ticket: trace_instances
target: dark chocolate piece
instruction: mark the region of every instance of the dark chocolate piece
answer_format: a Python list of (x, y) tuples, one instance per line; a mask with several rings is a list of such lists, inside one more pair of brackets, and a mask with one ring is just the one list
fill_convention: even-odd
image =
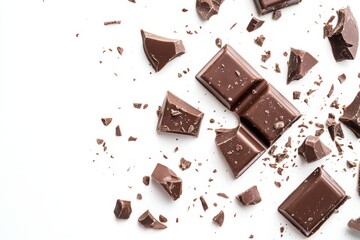
[(347, 226), (352, 229), (359, 231), (360, 231), (360, 218), (356, 218), (358, 219), (352, 219), (348, 222)]
[(151, 176), (154, 180), (160, 184), (168, 193), (174, 201), (178, 199), (182, 193), (182, 181), (172, 170), (165, 166), (159, 163), (158, 163), (155, 168)]
[(357, 22), (350, 9), (350, 7), (348, 7), (337, 10), (338, 20), (337, 24), (333, 30), (330, 24), (325, 25), (326, 30), (324, 29), (325, 36), (327, 36), (330, 42), (334, 58), (337, 62), (345, 60), (353, 60), (356, 55), (358, 47), (359, 35)]
[(144, 176), (142, 182), (143, 180), (143, 182), (147, 187), (149, 185), (150, 181), (150, 177), (148, 176)]
[(254, 31), (262, 26), (265, 21), (263, 21), (254, 17), (253, 16), (249, 23), (247, 27), (247, 31), (250, 32)]
[(149, 211), (150, 210), (146, 210), (138, 219), (138, 222), (144, 226), (146, 228), (159, 229), (163, 229), (167, 228), (167, 226), (160, 222), (156, 219), (153, 216)]
[(338, 119), (344, 124), (355, 134), (357, 138), (360, 138), (360, 92), (358, 92), (355, 98), (350, 105), (348, 105), (345, 109), (343, 115)]
[(252, 186), (252, 187), (245, 191), (246, 192), (241, 193), (235, 197), (245, 206), (252, 205), (258, 204), (257, 203), (261, 202), (262, 199), (261, 198), (259, 192), (257, 188), (257, 186)]
[(132, 212), (131, 203), (130, 201), (122, 200), (118, 199), (116, 202), (116, 205), (114, 211), (115, 216), (119, 219), (128, 219), (130, 216)]
[(315, 66), (318, 62), (312, 55), (305, 51), (297, 49), (291, 48), (291, 52), (290, 54), (288, 66), (287, 83), (289, 84), (291, 81), (298, 80), (304, 77), (311, 68)]
[(335, 121), (336, 120), (332, 118), (328, 118), (326, 122), (327, 127), (332, 140), (334, 141), (336, 136), (341, 137), (339, 138), (344, 138), (344, 136), (341, 125)]
[(115, 135), (118, 136), (122, 136), (121, 130), (119, 125), (117, 125), (115, 129)]
[(309, 163), (313, 162), (322, 158), (326, 156), (331, 153), (331, 149), (326, 146), (321, 142), (319, 137), (315, 136), (308, 136), (304, 141), (300, 147), (298, 149), (298, 154), (300, 155)]
[(283, 13), (279, 10), (275, 10), (272, 15), (272, 19), (275, 20), (277, 20), (281, 18), (282, 14)]
[(179, 167), (183, 170), (185, 170), (189, 168), (190, 168), (191, 164), (191, 162), (183, 158), (181, 158), (180, 161)]
[(150, 33), (141, 30), (141, 34), (143, 42), (143, 47), (146, 55), (152, 66), (156, 72), (160, 71), (166, 64), (175, 58), (185, 53), (185, 48), (181, 40), (170, 39), (163, 37)]
[(341, 85), (346, 79), (346, 75), (344, 73), (338, 76), (339, 83), (340, 81)]
[(267, 13), (293, 5), (301, 2), (303, 0), (254, 0), (256, 6), (258, 10), (259, 14), (263, 15)]
[(158, 120), (157, 127), (157, 132), (165, 132), (178, 133), (187, 135), (198, 136), (202, 119), (203, 119), (204, 114), (200, 111), (178, 97), (168, 91), (164, 100)]
[(259, 36), (254, 40), (256, 44), (260, 46), (261, 48), (266, 38), (264, 37), (266, 36), (261, 35)]
[(318, 167), (296, 188), (278, 208), (278, 211), (286, 218), (300, 231), (306, 236), (308, 237), (317, 231), (321, 226), (331, 215), (335, 211), (347, 200), (347, 196), (343, 189), (338, 185), (324, 169)]
[(223, 210), (219, 210), (221, 211), (216, 215), (214, 216), (212, 220), (213, 220), (213, 222), (217, 224), (217, 225), (221, 227), (223, 225), (224, 219), (224, 214)]
[(218, 14), (221, 3), (222, 4), (224, 0), (196, 0), (196, 9), (199, 14), (204, 20), (208, 20), (214, 15)]
[(204, 197), (202, 196), (200, 196), (200, 201), (202, 205), (204, 211), (206, 211), (208, 208), (208, 206)]
[(101, 120), (104, 126), (108, 126), (112, 121), (112, 118), (101, 118)]

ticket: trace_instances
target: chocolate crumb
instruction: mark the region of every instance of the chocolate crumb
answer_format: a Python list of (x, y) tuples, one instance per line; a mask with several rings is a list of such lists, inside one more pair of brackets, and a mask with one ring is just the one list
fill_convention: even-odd
[(119, 137), (120, 136), (122, 136), (121, 129), (120, 131), (120, 127), (118, 124), (115, 129), (115, 135)]
[(201, 194), (200, 199), (204, 212), (205, 211), (208, 209), (208, 206), (203, 196)]
[(112, 121), (112, 118), (101, 118), (101, 120), (104, 126), (108, 126)]
[(281, 18), (282, 14), (283, 13), (279, 10), (275, 10), (272, 15), (272, 19), (275, 20), (277, 20)]
[(357, 165), (357, 163), (353, 161), (347, 160), (347, 162), (346, 163), (348, 168), (355, 168)]
[(249, 23), (246, 29), (247, 29), (248, 32), (250, 32), (254, 31), (259, 28), (263, 25), (264, 21), (261, 20), (254, 17), (253, 16)]
[(166, 217), (160, 214), (159, 217), (159, 221), (163, 223), (166, 223), (168, 221)]
[(190, 168), (191, 164), (191, 162), (183, 158), (181, 158), (180, 161), (179, 167), (183, 170), (185, 170), (189, 168)]
[(147, 187), (149, 185), (150, 181), (150, 177), (148, 176), (144, 176), (143, 178), (143, 182)]
[(265, 36), (261, 35), (259, 36), (255, 39), (254, 38), (255, 43), (261, 47), (262, 47), (265, 40), (266, 39)]
[(226, 199), (230, 198), (224, 193), (217, 193), (217, 195)]
[(185, 8), (184, 9), (183, 7), (182, 12), (187, 12), (189, 10)]
[(301, 92), (299, 91), (293, 91), (293, 99), (296, 100), (300, 99)]
[(281, 71), (278, 63), (275, 63), (275, 72), (280, 73), (281, 73)]
[(128, 141), (136, 141), (138, 139), (136, 137), (130, 136), (128, 139)]
[(285, 145), (286, 148), (291, 148), (292, 147), (291, 142), (291, 138), (289, 135), (288, 140)]
[(144, 226), (146, 228), (160, 229), (164, 229), (168, 227), (167, 226), (163, 224), (154, 218), (152, 214), (147, 210), (138, 218), (138, 222)]
[(339, 83), (340, 81), (341, 85), (346, 79), (346, 75), (344, 73), (338, 76)]
[(105, 27), (107, 25), (120, 24), (121, 24), (121, 21), (115, 20), (113, 21), (108, 21), (104, 22)]
[(104, 140), (102, 139), (98, 139), (100, 138), (96, 139), (97, 144), (100, 145), (104, 143)]
[(222, 47), (222, 40), (220, 38), (216, 38), (215, 41), (216, 46), (220, 48)]
[(142, 200), (142, 196), (139, 192), (137, 195), (137, 199), (140, 200)]
[(224, 219), (224, 213), (222, 209), (217, 215), (212, 218), (214, 219), (212, 219), (214, 223), (215, 223), (219, 226), (221, 227), (223, 225)]
[(334, 84), (332, 84), (329, 91), (327, 95), (328, 98), (330, 98), (334, 91)]
[(274, 183), (276, 187), (280, 188), (281, 187), (281, 183), (276, 181)]
[(270, 51), (265, 51), (265, 54), (261, 55), (261, 61), (266, 62), (271, 56), (271, 51), (269, 50)]
[(142, 107), (142, 103), (133, 103), (133, 107), (139, 109)]
[(118, 46), (117, 49), (118, 52), (121, 56), (123, 53), (124, 49), (122, 47)]

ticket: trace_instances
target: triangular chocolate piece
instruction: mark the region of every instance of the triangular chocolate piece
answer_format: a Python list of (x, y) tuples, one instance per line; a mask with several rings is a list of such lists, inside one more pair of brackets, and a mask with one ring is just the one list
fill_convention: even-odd
[(151, 64), (156, 72), (160, 71), (165, 65), (173, 59), (185, 53), (185, 48), (181, 40), (170, 39), (163, 37), (150, 33), (141, 30), (141, 32), (143, 43), (143, 47), (146, 55)]
[(151, 176), (154, 180), (160, 184), (168, 193), (174, 201), (178, 199), (182, 193), (182, 181), (172, 170), (165, 166), (159, 163), (158, 163), (155, 168)]
[(309, 53), (305, 51), (297, 49), (291, 48), (291, 51), (289, 59), (288, 68), (287, 83), (289, 84), (291, 81), (298, 80), (304, 77), (310, 69), (318, 63), (318, 61)]
[(328, 118), (326, 122), (327, 127), (332, 140), (334, 141), (337, 136), (341, 138), (344, 138), (344, 136), (342, 128), (340, 124), (335, 121), (336, 120), (332, 118)]
[(304, 157), (305, 160), (309, 163), (316, 161), (331, 153), (331, 150), (321, 142), (319, 137), (315, 136), (308, 136), (304, 141), (302, 145), (298, 148), (298, 154)]
[(340, 121), (346, 125), (349, 129), (353, 131), (357, 138), (360, 138), (360, 92), (358, 92), (357, 95), (351, 104), (345, 108), (343, 115), (339, 118)]

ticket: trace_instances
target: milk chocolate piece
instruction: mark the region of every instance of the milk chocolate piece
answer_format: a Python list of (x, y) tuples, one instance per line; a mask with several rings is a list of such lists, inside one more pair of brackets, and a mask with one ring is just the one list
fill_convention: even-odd
[(165, 132), (178, 133), (187, 135), (198, 136), (202, 119), (204, 115), (203, 113), (184, 101), (170, 92), (168, 91), (164, 100), (159, 116), (157, 126), (157, 132)]
[(212, 220), (213, 220), (213, 222), (217, 224), (217, 225), (221, 227), (223, 225), (224, 219), (224, 212), (223, 210), (219, 210), (221, 211), (216, 215), (214, 216)]
[(146, 228), (159, 229), (163, 229), (167, 228), (167, 226), (160, 222), (156, 219), (153, 216), (149, 211), (150, 210), (147, 210), (138, 218), (138, 222), (144, 226)]
[(346, 75), (344, 73), (338, 76), (339, 83), (340, 81), (341, 85), (346, 79)]
[(159, 221), (163, 223), (166, 223), (168, 221), (166, 217), (160, 214), (159, 217)]
[(266, 38), (264, 37), (266, 36), (261, 35), (259, 36), (254, 40), (256, 44), (260, 46), (261, 48)]
[(344, 136), (341, 125), (335, 121), (336, 120), (332, 118), (328, 118), (326, 122), (327, 127), (332, 140), (335, 141), (336, 136), (341, 137), (339, 138), (344, 138)]
[(185, 48), (181, 40), (170, 39), (163, 37), (141, 30), (141, 34), (143, 43), (143, 47), (146, 55), (149, 61), (155, 70), (157, 72), (161, 70), (166, 64), (175, 58), (185, 53)]
[(180, 161), (179, 167), (183, 170), (185, 170), (189, 168), (190, 168), (191, 164), (191, 162), (183, 158), (181, 158)]
[(130, 201), (122, 200), (118, 199), (116, 202), (116, 205), (114, 211), (115, 216), (119, 219), (128, 219), (130, 216), (132, 212), (131, 203)]
[(298, 186), (278, 208), (278, 211), (286, 218), (300, 231), (307, 237), (310, 236), (318, 230), (321, 226), (331, 215), (334, 212), (347, 200), (347, 196), (344, 191), (324, 169), (318, 167)]
[(360, 138), (360, 92), (358, 92), (355, 98), (350, 105), (348, 105), (345, 109), (343, 115), (338, 119), (344, 124), (355, 134), (357, 138)]
[(150, 182), (150, 177), (149, 176), (145, 176), (144, 175), (143, 180), (144, 185), (148, 186)]
[(352, 219), (348, 222), (347, 226), (352, 229), (359, 231), (360, 231), (360, 218), (356, 218), (358, 219)]
[(305, 51), (297, 49), (291, 48), (291, 52), (290, 54), (288, 66), (287, 83), (289, 84), (291, 81), (298, 80), (304, 77), (311, 68), (315, 66), (318, 62), (312, 55)]
[(158, 163), (155, 168), (151, 176), (154, 180), (160, 184), (167, 191), (170, 196), (174, 201), (178, 199), (182, 193), (182, 181), (172, 170), (165, 166), (159, 163)]
[(272, 19), (275, 20), (277, 20), (281, 18), (282, 14), (281, 10), (275, 10), (272, 15)]
[(252, 187), (245, 191), (246, 192), (241, 193), (235, 197), (245, 206), (252, 205), (258, 204), (257, 203), (261, 202), (262, 199), (261, 198), (259, 192), (257, 188), (257, 186), (252, 186)]
[(204, 20), (208, 20), (214, 15), (218, 14), (221, 3), (222, 4), (224, 0), (196, 0), (196, 9), (199, 14)]
[(115, 135), (118, 136), (122, 136), (121, 130), (119, 125), (117, 125), (115, 129)]
[(108, 126), (112, 121), (112, 118), (101, 118), (101, 120), (104, 126)]
[(208, 206), (204, 197), (202, 196), (200, 196), (200, 201), (202, 205), (204, 211), (206, 211), (208, 208)]
[(267, 13), (293, 5), (298, 3), (302, 1), (300, 0), (254, 0), (255, 3), (258, 10), (259, 14), (263, 15)]
[(330, 42), (334, 58), (337, 62), (345, 60), (353, 60), (356, 55), (358, 47), (359, 35), (357, 22), (350, 9), (350, 7), (348, 7), (337, 10), (338, 20), (337, 24), (334, 29), (328, 24), (324, 27), (331, 29), (327, 29), (327, 36)]
[(264, 21), (261, 20), (254, 17), (253, 16), (249, 23), (247, 27), (247, 31), (250, 32), (254, 31), (259, 28), (263, 25)]
[(311, 136), (306, 137), (306, 138), (302, 144), (298, 149), (298, 154), (300, 155), (309, 163), (313, 162), (322, 158), (326, 156), (331, 153), (331, 150), (321, 142), (319, 137), (309, 135)]

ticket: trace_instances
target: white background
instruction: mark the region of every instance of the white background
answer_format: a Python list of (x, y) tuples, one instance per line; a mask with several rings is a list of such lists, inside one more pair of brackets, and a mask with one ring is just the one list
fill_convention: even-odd
[[(335, 63), (328, 40), (322, 38), (322, 26), (336, 10), (349, 4), (356, 18), (360, 21), (359, 1), (331, 0), (304, 1), (298, 5), (284, 9), (278, 22), (271, 19), (271, 14), (259, 17), (251, 0), (226, 0), (221, 7), (219, 14), (204, 22), (197, 15), (194, 0), (137, 0), (136, 4), (123, 0), (86, 1), (82, 0), (0, 0), (0, 239), (150, 239), (186, 238), (217, 239), (231, 238), (246, 239), (253, 233), (255, 239), (280, 239), (280, 227), (285, 226), (283, 239), (305, 239), (278, 211), (277, 206), (320, 164), (343, 188), (351, 198), (310, 239), (357, 239), (360, 234), (347, 228), (348, 219), (360, 217), (360, 200), (356, 191), (357, 181), (357, 168), (347, 169), (346, 160), (358, 161), (360, 142), (344, 125), (345, 138), (338, 141), (344, 145), (345, 154), (340, 157), (326, 130), (320, 139), (331, 148), (335, 157), (330, 156), (311, 164), (305, 163), (294, 151), (305, 138), (298, 136), (300, 123), (306, 123), (309, 127), (303, 135), (313, 134), (317, 128), (308, 121), (324, 123), (329, 112), (341, 117), (341, 109), (330, 108), (330, 103), (337, 98), (341, 106), (349, 104), (359, 89), (360, 55), (355, 60)], [(234, 47), (260, 74), (280, 90), (302, 113), (303, 117), (276, 143), (279, 147), (277, 152), (281, 152), (288, 136), (292, 137), (293, 149), (284, 164), (288, 166), (280, 177), (263, 159), (267, 153), (239, 178), (234, 179), (214, 142), (215, 132), (206, 128), (235, 127), (238, 120), (202, 86), (195, 79), (196, 74), (218, 50), (214, 42), (217, 37)], [(157, 119), (156, 110), (162, 103), (167, 89), (205, 113), (198, 138), (173, 134), (160, 134), (155, 131)], [(165, 37), (183, 40), (186, 50), (185, 54), (174, 60), (158, 73), (151, 68), (143, 52), (140, 29)], [(183, 195), (175, 202), (153, 181), (147, 188), (142, 182), (142, 176), (150, 175), (157, 162), (170, 166), (183, 180)], [(291, 47), (307, 50), (320, 61), (302, 80), (286, 85), (287, 59), (282, 54)], [(168, 217), (167, 229), (162, 231), (144, 229), (136, 220), (148, 208), (156, 218), (160, 213)], [(257, 185), (263, 200), (256, 206), (242, 207), (234, 197), (253, 185)], [(132, 201), (133, 212), (129, 220), (116, 220), (113, 211), (117, 198)], [(249, 34), (245, 28), (253, 15), (266, 21), (261, 28)], [(225, 223), (220, 229), (211, 219), (222, 209), (225, 213)], [(185, 171), (179, 170), (178, 165), (181, 156), (193, 162), (191, 168)], [(107, 154), (96, 143), (96, 138), (104, 138), (108, 147)], [(210, 208), (204, 213), (198, 198), (203, 194)], [(257, 46), (253, 40), (262, 33), (266, 38), (263, 47)], [(264, 64), (260, 59), (265, 50), (271, 50), (273, 56)], [(103, 117), (113, 117), (113, 122), (105, 128), (99, 120)], [(147, 109), (136, 109), (131, 105), (135, 102), (150, 104)], [(293, 90), (302, 90), (301, 100), (292, 100)], [(104, 21), (121, 20), (121, 25), (104, 26)], [(115, 138), (114, 129), (118, 123), (121, 128), (123, 136)], [(348, 79), (341, 85), (336, 77), (344, 72)], [(326, 96), (331, 84), (335, 85), (334, 94), (329, 100)], [(309, 89), (316, 90), (309, 98), (309, 105), (303, 102)], [(125, 48), (122, 57), (116, 52), (117, 45)], [(314, 84), (319, 75), (324, 79), (320, 87)], [(217, 196), (218, 191), (226, 193), (230, 198), (224, 199)], [(279, 62), (281, 73), (274, 72), (274, 64)], [(189, 72), (180, 79), (177, 75), (188, 68)], [(137, 142), (128, 142), (128, 136), (138, 137)], [(273, 181), (281, 181), (281, 189), (275, 186)], [(143, 200), (136, 200), (137, 193), (142, 193)], [(212, 117), (217, 121), (213, 125), (209, 121)], [(346, 146), (351, 142), (354, 151)], [(174, 154), (175, 146), (180, 149)]]

